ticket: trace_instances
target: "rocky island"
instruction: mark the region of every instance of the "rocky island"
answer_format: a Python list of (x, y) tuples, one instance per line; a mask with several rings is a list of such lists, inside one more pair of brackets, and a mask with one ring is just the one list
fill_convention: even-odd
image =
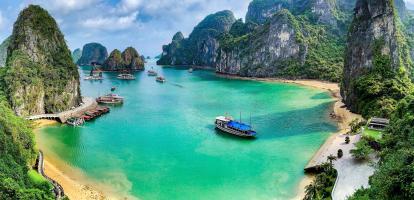
[(144, 62), (143, 58), (139, 54), (136, 49), (132, 47), (127, 47), (122, 53), (117, 49), (113, 50), (109, 56), (105, 61), (103, 64), (103, 70), (108, 71), (118, 71), (127, 70), (129, 71), (144, 70)]
[(106, 47), (98, 43), (87, 43), (89, 44), (85, 44), (82, 50), (82, 56), (78, 59), (77, 64), (81, 66), (86, 65), (92, 65), (92, 63), (96, 63), (97, 64), (102, 65), (104, 62), (108, 57), (108, 53)]

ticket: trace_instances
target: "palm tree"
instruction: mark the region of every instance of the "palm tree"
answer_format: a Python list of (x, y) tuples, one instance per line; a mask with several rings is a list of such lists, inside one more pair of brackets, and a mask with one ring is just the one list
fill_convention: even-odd
[(317, 199), (318, 195), (318, 187), (316, 183), (314, 183), (316, 182), (312, 183), (305, 187), (305, 194), (306, 192), (304, 199), (302, 200), (313, 200)]
[(337, 157), (331, 154), (327, 157), (327, 159), (332, 166), (333, 162), (333, 161), (337, 160)]

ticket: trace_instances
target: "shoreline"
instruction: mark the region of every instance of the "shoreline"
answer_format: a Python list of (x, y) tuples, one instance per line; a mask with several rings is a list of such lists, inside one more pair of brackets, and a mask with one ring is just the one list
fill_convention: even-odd
[[(65, 194), (70, 199), (87, 200), (91, 199), (96, 200), (117, 199), (107, 196), (109, 195), (105, 194), (99, 189), (94, 186), (91, 186), (91, 183), (87, 179), (82, 173), (82, 172), (72, 167), (66, 165), (53, 156), (45, 155), (44, 158), (44, 166), (45, 174), (57, 182), (63, 187)], [(40, 120), (33, 121), (35, 138), (38, 133), (40, 129), (44, 127), (54, 125), (59, 123), (53, 120), (48, 120), (42, 119)]]
[[(339, 84), (326, 81), (315, 80), (307, 79), (302, 79), (294, 80), (275, 78), (261, 78), (241, 77), (228, 75), (218, 74), (216, 75), (223, 78), (242, 80), (249, 80), (265, 82), (285, 83), (294, 84), (310, 87), (323, 90), (328, 91), (334, 100), (334, 102), (331, 108), (331, 112), (334, 113), (335, 118), (330, 118), (337, 122), (338, 127), (338, 131), (329, 136), (325, 141), (319, 148), (304, 167), (321, 163), (326, 161), (328, 154), (332, 148), (339, 149), (340, 147), (338, 143), (336, 142), (338, 139), (342, 141), (343, 140), (342, 136), (347, 133), (350, 129), (349, 124), (353, 119), (358, 118), (363, 118), (359, 115), (351, 112), (347, 108), (343, 102), (341, 97), (340, 92)], [(305, 187), (311, 183), (316, 176), (312, 175), (305, 174), (301, 181), (299, 183), (296, 189), (296, 195), (291, 199), (298, 200), (302, 200), (305, 195)]]
[[(276, 78), (260, 78), (242, 77), (217, 74), (218, 77), (241, 80), (247, 80), (265, 82), (286, 83), (299, 85), (324, 90), (329, 92), (334, 101), (331, 110), (336, 116), (334, 120), (338, 123), (338, 131), (329, 136), (309, 161), (308, 164), (315, 162), (326, 161), (326, 156), (323, 155), (330, 148), (336, 145), (333, 141), (338, 137), (347, 132), (349, 128), (349, 122), (360, 116), (350, 112), (343, 104), (338, 83), (334, 83), (325, 81), (304, 79), (292, 80)], [(70, 169), (71, 173), (65, 174), (63, 168), (71, 168), (68, 166), (59, 165), (59, 161), (58, 161), (52, 157), (45, 156), (45, 171), (48, 176), (60, 183), (63, 187), (67, 196), (71, 199), (119, 199), (117, 198), (108, 196), (108, 194), (104, 194), (100, 188), (94, 184), (92, 187), (90, 183), (81, 172), (76, 172), (77, 176), (72, 174), (74, 169)], [(303, 199), (305, 192), (305, 187), (314, 180), (314, 176), (305, 174), (305, 175), (297, 186), (294, 199)], [(37, 130), (43, 127), (55, 124), (58, 122), (51, 120), (37, 120), (34, 122), (36, 135)]]

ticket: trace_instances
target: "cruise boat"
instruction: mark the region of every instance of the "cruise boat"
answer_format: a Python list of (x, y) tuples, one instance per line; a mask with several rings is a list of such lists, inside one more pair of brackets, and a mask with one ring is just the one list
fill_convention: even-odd
[(109, 95), (102, 96), (97, 98), (96, 100), (98, 103), (105, 104), (122, 104), (124, 99), (124, 98), (115, 94), (107, 94)]
[(164, 77), (160, 76), (159, 75), (156, 79), (156, 81), (162, 83), (166, 82), (166, 79)]
[(252, 129), (251, 125), (246, 124), (234, 120), (229, 117), (221, 116), (220, 116), (216, 118), (215, 123), (216, 128), (224, 132), (241, 137), (252, 138), (256, 136), (256, 132)]
[(119, 74), (117, 77), (117, 79), (126, 80), (135, 80), (135, 76), (134, 76), (131, 74)]
[(150, 76), (157, 76), (158, 74), (155, 70), (154, 71), (152, 67), (151, 69), (147, 71), (149, 77)]
[(82, 118), (72, 117), (70, 118), (65, 122), (69, 125), (74, 126), (80, 126), (84, 123), (84, 119)]

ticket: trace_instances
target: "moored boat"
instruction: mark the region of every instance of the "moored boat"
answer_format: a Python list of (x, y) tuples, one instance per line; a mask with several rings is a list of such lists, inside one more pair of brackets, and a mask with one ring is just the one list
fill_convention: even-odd
[(233, 120), (232, 118), (223, 116), (220, 116), (216, 118), (215, 123), (216, 128), (224, 132), (234, 135), (242, 137), (251, 138), (256, 136), (256, 132), (252, 129), (251, 125), (246, 124), (238, 121)]
[(118, 95), (114, 94), (107, 94), (109, 95), (102, 96), (97, 98), (96, 100), (98, 103), (105, 104), (122, 104), (124, 99), (124, 98)]
[(111, 90), (111, 91), (115, 91), (116, 89), (116, 87), (112, 87)]
[(126, 80), (135, 80), (135, 76), (131, 74), (119, 74), (117, 77), (117, 79)]
[(164, 77), (160, 76), (159, 75), (156, 79), (156, 81), (162, 83), (166, 82), (166, 79)]
[(84, 120), (85, 119), (76, 117), (72, 117), (68, 119), (67, 118), (66, 124), (73, 126), (79, 126), (83, 125), (84, 121)]
[(157, 76), (158, 74), (152, 67), (151, 69), (147, 71), (149, 77), (150, 76)]
[(194, 72), (193, 71), (193, 68), (189, 68), (188, 71), (190, 73)]

